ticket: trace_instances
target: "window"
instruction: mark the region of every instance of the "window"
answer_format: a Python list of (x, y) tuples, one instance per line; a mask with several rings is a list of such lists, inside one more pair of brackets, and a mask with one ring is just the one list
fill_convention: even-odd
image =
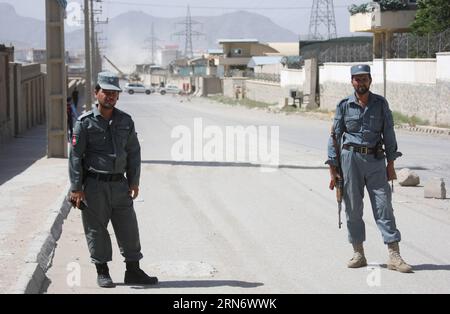
[(236, 48), (234, 49), (233, 50), (233, 54), (236, 55), (242, 55), (242, 49), (240, 48)]

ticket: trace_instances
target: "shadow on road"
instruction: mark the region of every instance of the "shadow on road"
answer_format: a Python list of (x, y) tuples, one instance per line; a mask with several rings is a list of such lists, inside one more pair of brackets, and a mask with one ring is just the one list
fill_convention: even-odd
[[(418, 265), (411, 265), (413, 269), (414, 272), (419, 271), (432, 271), (443, 270), (450, 271), (450, 265), (445, 265), (427, 264), (420, 264)], [(382, 267), (380, 268), (386, 268), (387, 270), (387, 266), (386, 264), (382, 264), (378, 266)]]
[(400, 169), (404, 169), (406, 168), (412, 170), (423, 170), (427, 171), (432, 169), (424, 167), (418, 166), (402, 166), (397, 168), (400, 170)]
[[(262, 283), (255, 283), (242, 281), (232, 280), (184, 280), (182, 281), (163, 281), (154, 286), (131, 286), (132, 289), (150, 289), (173, 288), (202, 288), (223, 287), (225, 286), (243, 288), (254, 288), (265, 285)], [(117, 283), (116, 286), (129, 286), (122, 283)]]
[(206, 167), (240, 167), (257, 168), (261, 167), (287, 169), (329, 169), (329, 166), (310, 166), (288, 165), (283, 165), (275, 166), (263, 164), (250, 163), (242, 162), (212, 162), (190, 161), (183, 161), (161, 160), (144, 160), (140, 162), (143, 164), (166, 165), (177, 166)]
[(445, 265), (427, 264), (421, 264), (419, 265), (412, 265), (414, 271), (437, 270), (443, 270), (450, 271), (450, 265)]
[(0, 185), (23, 172), (35, 162), (45, 156), (47, 152), (47, 131), (45, 125), (41, 125), (31, 129), (10, 141), (0, 146)]

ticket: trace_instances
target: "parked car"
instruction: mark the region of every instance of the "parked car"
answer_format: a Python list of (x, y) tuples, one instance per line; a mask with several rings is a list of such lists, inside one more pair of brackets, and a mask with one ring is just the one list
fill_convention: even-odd
[(155, 90), (152, 88), (148, 88), (144, 85), (140, 83), (127, 83), (124, 88), (124, 90), (130, 94), (139, 93), (146, 93), (144, 94), (150, 95)]
[(165, 95), (166, 93), (171, 94), (181, 94), (182, 92), (182, 90), (175, 85), (167, 85), (167, 86), (159, 88), (159, 92), (161, 95)]

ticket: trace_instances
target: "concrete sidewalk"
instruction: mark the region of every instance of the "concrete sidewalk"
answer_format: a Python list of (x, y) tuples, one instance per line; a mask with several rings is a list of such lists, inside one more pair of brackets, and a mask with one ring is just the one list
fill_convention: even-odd
[(45, 124), (29, 130), (19, 137), (0, 147), (0, 264), (2, 268), (0, 275), (0, 293), (39, 293), (46, 280), (45, 273), (50, 265), (52, 255), (58, 239), (61, 233), (63, 221), (71, 208), (63, 199), (69, 188), (68, 181), (67, 159), (47, 158), (46, 153), (47, 144), (46, 129)]

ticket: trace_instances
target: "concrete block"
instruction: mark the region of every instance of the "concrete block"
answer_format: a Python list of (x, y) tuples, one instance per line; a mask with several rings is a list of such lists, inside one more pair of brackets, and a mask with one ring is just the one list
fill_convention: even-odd
[(407, 168), (404, 168), (397, 173), (397, 177), (398, 183), (402, 186), (416, 186), (420, 184), (420, 177), (414, 172)]
[(445, 183), (443, 178), (434, 178), (432, 179), (431, 179), (425, 184), (424, 195), (425, 198), (430, 198), (445, 199), (446, 197), (446, 192)]
[(289, 103), (289, 99), (286, 97), (282, 97), (284, 98), (280, 98), (278, 105), (279, 108), (281, 109), (287, 107)]

